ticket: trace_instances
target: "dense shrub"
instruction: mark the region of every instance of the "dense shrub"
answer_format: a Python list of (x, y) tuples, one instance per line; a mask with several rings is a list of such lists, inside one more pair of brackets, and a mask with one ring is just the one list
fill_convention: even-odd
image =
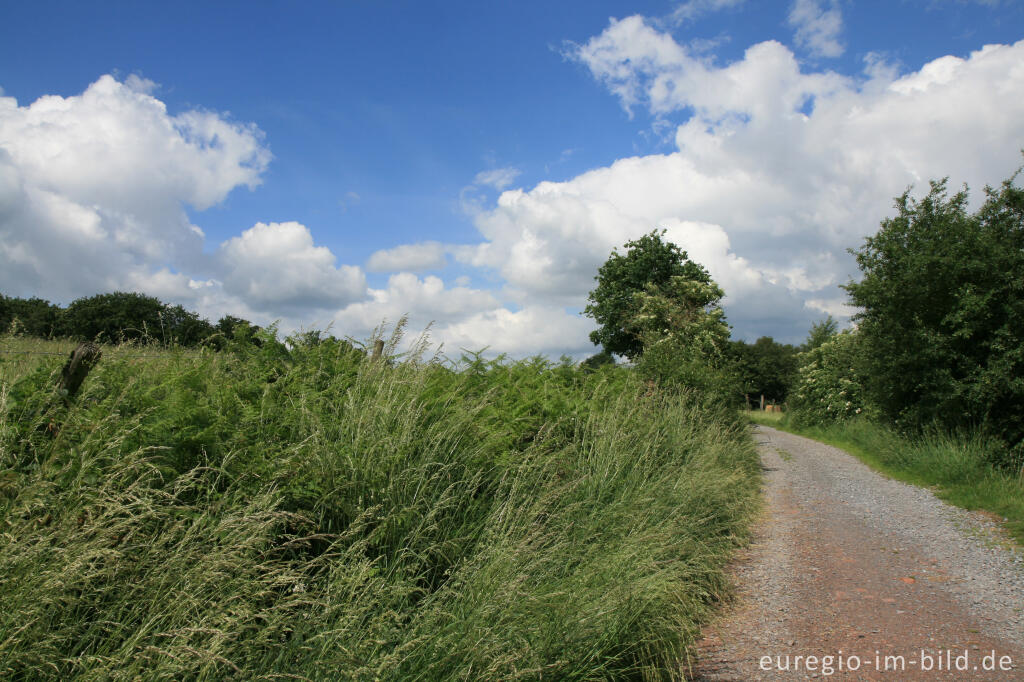
[(144, 341), (163, 338), (161, 317), (165, 306), (158, 298), (137, 293), (115, 292), (76, 299), (69, 305), (64, 314), (64, 331), (66, 335), (88, 340), (99, 340), (115, 344), (124, 341)]
[(980, 428), (1007, 444), (1007, 452), (1024, 449), (1024, 286), (1024, 190), (1013, 186), (1014, 176), (997, 189), (986, 188), (987, 199), (977, 212), (969, 214), (967, 190), (948, 196), (944, 182), (933, 183), (929, 194), (918, 202), (905, 194), (897, 200), (897, 216), (883, 221), (880, 230), (855, 254), (864, 278), (846, 286), (853, 304), (862, 309), (856, 317), (864, 343), (868, 395), (888, 421), (917, 430), (938, 422), (948, 428)]
[(845, 331), (800, 354), (799, 358), (800, 364), (797, 383), (790, 401), (793, 424), (800, 426), (842, 421), (863, 413), (866, 407), (863, 386), (861, 347), (858, 332)]

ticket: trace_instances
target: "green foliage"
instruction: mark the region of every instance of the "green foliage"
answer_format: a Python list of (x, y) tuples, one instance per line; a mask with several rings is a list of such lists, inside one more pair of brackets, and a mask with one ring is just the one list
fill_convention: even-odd
[(0, 296), (0, 333), (11, 333), (42, 338), (60, 337), (117, 344), (125, 341), (194, 347), (203, 344), (219, 350), (226, 348), (232, 339), (259, 343), (256, 332), (260, 329), (242, 318), (224, 316), (216, 326), (180, 305), (166, 304), (153, 297), (137, 293), (115, 292), (77, 299), (65, 309), (38, 298), (24, 299)]
[(99, 340), (115, 343), (126, 341), (147, 341), (161, 338), (164, 304), (156, 298), (137, 293), (115, 292), (76, 299), (66, 308), (64, 316), (66, 334), (84, 340)]
[(635, 365), (637, 373), (662, 391), (682, 391), (710, 414), (714, 414), (718, 419), (727, 420), (742, 403), (742, 394), (738, 389), (738, 379), (730, 366), (717, 363), (710, 363), (706, 358), (690, 352), (686, 345), (677, 340), (669, 340), (648, 349)]
[(824, 320), (814, 323), (809, 331), (809, 335), (802, 348), (803, 351), (810, 351), (816, 349), (824, 343), (832, 339), (838, 332), (838, 322), (829, 314)]
[(601, 351), (587, 358), (581, 362), (581, 368), (585, 371), (593, 371), (607, 365), (615, 365), (614, 355), (606, 351), (602, 350)]
[(863, 385), (864, 379), (862, 371), (863, 356), (861, 336), (857, 332), (845, 331), (799, 355), (800, 366), (796, 386), (790, 401), (794, 424), (798, 426), (827, 423), (849, 419), (864, 412), (866, 407)]
[(649, 285), (669, 297), (684, 295), (678, 283), (673, 283), (673, 277), (700, 284), (711, 284), (710, 276), (702, 266), (689, 260), (686, 253), (674, 244), (662, 240), (664, 231), (654, 231), (625, 245), (626, 252), (622, 255), (615, 249), (596, 275), (597, 286), (589, 295), (585, 314), (595, 319), (600, 327), (589, 335), (591, 340), (609, 353), (636, 359), (643, 352), (644, 342), (638, 329), (632, 325), (639, 312), (643, 301), (637, 299), (637, 294), (650, 293)]
[(215, 329), (209, 322), (179, 305), (173, 306), (163, 303), (156, 298), (137, 293), (115, 292), (81, 298), (72, 302), (64, 312), (64, 331), (66, 335), (86, 340), (101, 340), (115, 342), (132, 341), (146, 343), (154, 341), (190, 346), (197, 345), (215, 333)]
[(35, 297), (28, 299), (9, 297), (0, 294), (0, 334), (15, 331), (20, 334), (44, 338), (50, 338), (59, 334), (62, 322), (62, 309), (48, 301)]
[(977, 213), (967, 212), (967, 189), (948, 197), (945, 182), (933, 182), (929, 194), (919, 202), (905, 194), (896, 201), (897, 216), (883, 221), (880, 230), (855, 254), (863, 276), (862, 281), (846, 285), (853, 303), (863, 310), (856, 316), (865, 347), (869, 395), (887, 419), (902, 426), (918, 428), (937, 422), (950, 428), (979, 426), (1014, 449), (1021, 450), (1024, 432), (1024, 190), (1014, 187), (1010, 178), (997, 190), (986, 188), (987, 200)]
[[(726, 361), (729, 330), (719, 303), (724, 293), (701, 266), (685, 259), (685, 254), (672, 244), (662, 243), (659, 233), (652, 233), (638, 241), (626, 244), (629, 251), (624, 257), (614, 253), (602, 269), (602, 283), (591, 295), (592, 300), (603, 299), (607, 303), (629, 294), (629, 304), (617, 311), (620, 339), (628, 339), (636, 345), (624, 353), (634, 358), (638, 375), (664, 389), (688, 389), (708, 411), (726, 409), (738, 400), (736, 380)], [(652, 267), (654, 272), (676, 268), (684, 274), (672, 274), (657, 281), (646, 281), (637, 289), (630, 289), (639, 279), (642, 267)], [(611, 353), (607, 344), (603, 352), (610, 357)]]
[(780, 404), (785, 402), (796, 379), (797, 363), (797, 350), (793, 345), (779, 343), (770, 337), (760, 337), (752, 345), (740, 340), (729, 343), (729, 355), (738, 377), (741, 392), (753, 397), (763, 395), (769, 403)]
[(184, 346), (197, 346), (212, 336), (217, 331), (207, 320), (200, 318), (197, 313), (187, 310), (181, 305), (172, 306), (165, 304), (161, 313), (161, 321), (163, 326), (165, 343), (172, 342)]
[(650, 284), (634, 298), (637, 313), (625, 325), (643, 343), (643, 353), (636, 362), (637, 372), (665, 388), (670, 387), (693, 389), (699, 394), (707, 409), (731, 406), (739, 400), (736, 378), (727, 362), (729, 329), (718, 303), (724, 292), (712, 281), (704, 282), (675, 276), (661, 286)]
[(702, 357), (713, 363), (720, 363), (729, 337), (729, 329), (724, 319), (724, 313), (718, 305), (724, 293), (714, 281), (691, 280), (683, 276), (674, 276), (662, 284), (648, 283), (644, 289), (634, 295), (635, 315), (626, 321), (625, 328), (636, 338), (641, 339), (645, 353), (654, 345), (664, 343), (675, 343), (686, 347), (692, 355)]
[(350, 343), (307, 333), (281, 342), (272, 328), (256, 332), (260, 344), (234, 341), (225, 351), (165, 349), (153, 360), (107, 351), (70, 405), (53, 394), (62, 358), (48, 356), (14, 384), (0, 383), (0, 676), (13, 679), (517, 679), (675, 679), (700, 621), (727, 588), (721, 568), (756, 510), (758, 461), (742, 424), (704, 409), (686, 393), (656, 391), (631, 370), (607, 365), (587, 371), (537, 358), (513, 363), (468, 356), (457, 365), (423, 355), (424, 341), (403, 356), (395, 334), (378, 362)]
[(246, 320), (230, 315), (225, 315), (219, 320), (215, 326), (216, 330), (228, 338), (234, 337), (237, 331), (247, 332), (250, 331), (255, 332), (255, 328)]
[(244, 319), (229, 315), (224, 315), (215, 326), (215, 333), (204, 344), (218, 350), (233, 346), (259, 345), (263, 342), (260, 334), (261, 328)]

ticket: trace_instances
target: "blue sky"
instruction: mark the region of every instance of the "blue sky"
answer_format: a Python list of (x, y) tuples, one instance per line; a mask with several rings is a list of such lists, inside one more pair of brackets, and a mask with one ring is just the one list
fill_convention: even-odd
[(737, 337), (800, 341), (815, 318), (846, 313), (837, 285), (856, 273), (848, 254), (890, 212), (892, 196), (942, 175), (976, 188), (1003, 180), (1020, 165), (1024, 132), (1024, 3), (1001, 1), (693, 0), (686, 2), (601, 2), (7, 3), (0, 11), (0, 287), (8, 295), (38, 295), (62, 302), (112, 288), (141, 290), (218, 317), (229, 312), (291, 328), (332, 324), (335, 333), (363, 337), (376, 323), (408, 312), (414, 328), (434, 322), (434, 336), (448, 345), (524, 354), (588, 354), (589, 321), (579, 316), (595, 271), (612, 247), (659, 226), (708, 267), (727, 292), (726, 311)]

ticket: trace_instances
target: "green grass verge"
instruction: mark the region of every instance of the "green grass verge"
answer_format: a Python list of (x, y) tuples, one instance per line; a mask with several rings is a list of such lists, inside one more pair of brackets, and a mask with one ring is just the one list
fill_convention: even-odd
[(942, 499), (967, 510), (984, 510), (997, 516), (1018, 544), (1024, 545), (1024, 468), (1017, 475), (989, 464), (989, 444), (979, 437), (970, 435), (928, 434), (913, 438), (903, 436), (889, 428), (861, 418), (829, 425), (796, 427), (788, 416), (750, 412), (746, 414), (751, 421), (823, 442), (848, 452), (878, 471), (892, 478), (931, 489)]
[(152, 359), (108, 351), (70, 403), (53, 389), (64, 356), (35, 356), (29, 368), (23, 361), (0, 381), (0, 673), (3, 679), (302, 679), (325, 680), (582, 679), (680, 679), (698, 628), (729, 589), (722, 567), (744, 537), (758, 506), (759, 467), (744, 420), (683, 395), (658, 392), (623, 367), (591, 373), (538, 360), (502, 364), (471, 358), (458, 367), (412, 355), (401, 361), (373, 362), (347, 344), (333, 341), (290, 347), (267, 340), (224, 352), (163, 350)]
[(751, 422), (772, 426), (776, 426), (784, 421), (786, 414), (781, 412), (766, 412), (758, 410), (743, 410), (742, 412)]

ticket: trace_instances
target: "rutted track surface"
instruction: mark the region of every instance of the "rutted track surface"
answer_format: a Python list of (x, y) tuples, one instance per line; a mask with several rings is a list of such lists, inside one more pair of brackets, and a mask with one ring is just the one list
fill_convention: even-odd
[[(697, 680), (826, 679), (981, 679), (1024, 680), (1024, 556), (1007, 542), (996, 525), (981, 515), (960, 510), (937, 499), (932, 492), (882, 477), (842, 450), (766, 427), (755, 427), (765, 474), (766, 511), (754, 542), (736, 564), (734, 578), (740, 587), (739, 599), (706, 632), (698, 648)], [(985, 672), (992, 651), (997, 671)], [(766, 671), (762, 657), (772, 657)], [(826, 670), (824, 655), (833, 659)]]

